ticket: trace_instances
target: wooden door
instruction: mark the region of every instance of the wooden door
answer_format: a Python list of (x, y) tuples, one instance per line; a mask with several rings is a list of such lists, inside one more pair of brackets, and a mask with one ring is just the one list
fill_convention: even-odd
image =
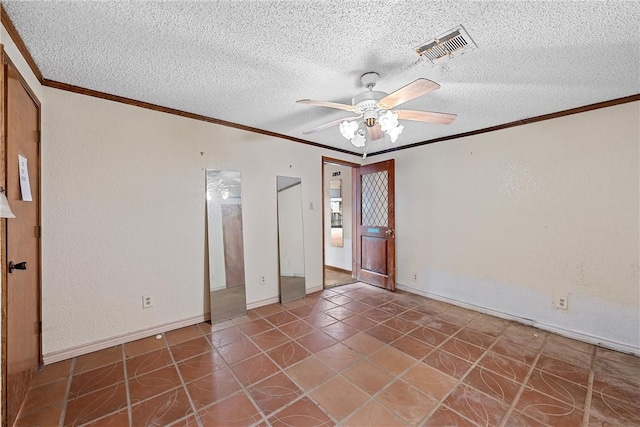
[[(3, 284), (3, 358), (4, 379), (3, 390), (3, 406), (6, 425), (13, 425), (29, 387), (32, 375), (41, 363), (40, 316), (40, 161), (39, 139), (40, 105), (14, 66), (5, 57), (3, 61), (4, 85), (4, 145), (6, 194), (15, 218), (6, 219), (3, 252), (4, 269)], [(19, 155), (26, 159), (32, 201), (24, 201), (20, 183)], [(18, 264), (18, 268), (9, 268), (11, 263)]]
[(358, 280), (394, 291), (396, 274), (395, 259), (395, 221), (394, 198), (394, 159), (387, 161), (360, 167), (356, 184), (356, 218), (357, 222), (356, 261), (356, 267)]

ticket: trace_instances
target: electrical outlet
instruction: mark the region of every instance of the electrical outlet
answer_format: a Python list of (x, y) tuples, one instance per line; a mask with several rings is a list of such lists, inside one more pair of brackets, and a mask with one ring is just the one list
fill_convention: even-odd
[(266, 276), (264, 275), (260, 275), (260, 284), (262, 285), (266, 285)]
[(415, 273), (412, 273), (412, 280), (413, 282), (417, 282), (418, 281), (418, 277), (417, 273), (413, 272)]
[(143, 304), (142, 305), (143, 309), (145, 309), (153, 307), (154, 299), (149, 295), (143, 295), (142, 300)]
[(568, 297), (566, 296), (556, 296), (554, 301), (554, 305), (556, 309), (568, 310)]

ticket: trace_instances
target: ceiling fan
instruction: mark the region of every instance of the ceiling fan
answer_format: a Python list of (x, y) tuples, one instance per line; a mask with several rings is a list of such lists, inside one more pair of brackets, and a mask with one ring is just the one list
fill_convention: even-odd
[[(428, 79), (420, 78), (390, 94), (373, 90), (379, 78), (378, 72), (368, 72), (361, 76), (361, 82), (368, 90), (353, 97), (351, 105), (332, 102), (304, 99), (296, 101), (298, 103), (344, 110), (357, 114), (356, 116), (338, 119), (302, 133), (306, 134), (312, 134), (338, 125), (342, 135), (358, 148), (366, 145), (365, 133), (368, 134), (369, 140), (376, 140), (384, 137), (384, 131), (390, 136), (391, 143), (395, 142), (404, 129), (404, 126), (397, 124), (399, 119), (441, 124), (449, 124), (456, 118), (455, 114), (426, 111), (410, 110), (391, 110), (399, 105), (438, 89), (440, 85)], [(364, 156), (366, 158), (366, 147)]]

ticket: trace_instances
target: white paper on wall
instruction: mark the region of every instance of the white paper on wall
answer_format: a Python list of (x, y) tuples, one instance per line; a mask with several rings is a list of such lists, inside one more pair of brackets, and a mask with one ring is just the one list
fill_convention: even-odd
[(19, 155), (19, 164), (20, 184), (22, 199), (24, 201), (32, 201), (32, 197), (30, 187), (29, 177), (28, 173), (27, 160), (23, 155)]

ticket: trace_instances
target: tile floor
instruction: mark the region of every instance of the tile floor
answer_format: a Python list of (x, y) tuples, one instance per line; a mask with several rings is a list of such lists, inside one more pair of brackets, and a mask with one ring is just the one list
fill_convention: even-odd
[(246, 316), (214, 326), (205, 323), (166, 333), (161, 339), (147, 338), (47, 366), (37, 374), (16, 425), (29, 426), (341, 426), (640, 426), (640, 359), (404, 292), (393, 293), (358, 283), (319, 292), (287, 305), (274, 304), (250, 311)]
[(347, 273), (343, 271), (338, 271), (326, 266), (324, 268), (324, 287), (325, 289), (346, 284), (355, 282), (356, 280), (351, 277), (351, 273)]

